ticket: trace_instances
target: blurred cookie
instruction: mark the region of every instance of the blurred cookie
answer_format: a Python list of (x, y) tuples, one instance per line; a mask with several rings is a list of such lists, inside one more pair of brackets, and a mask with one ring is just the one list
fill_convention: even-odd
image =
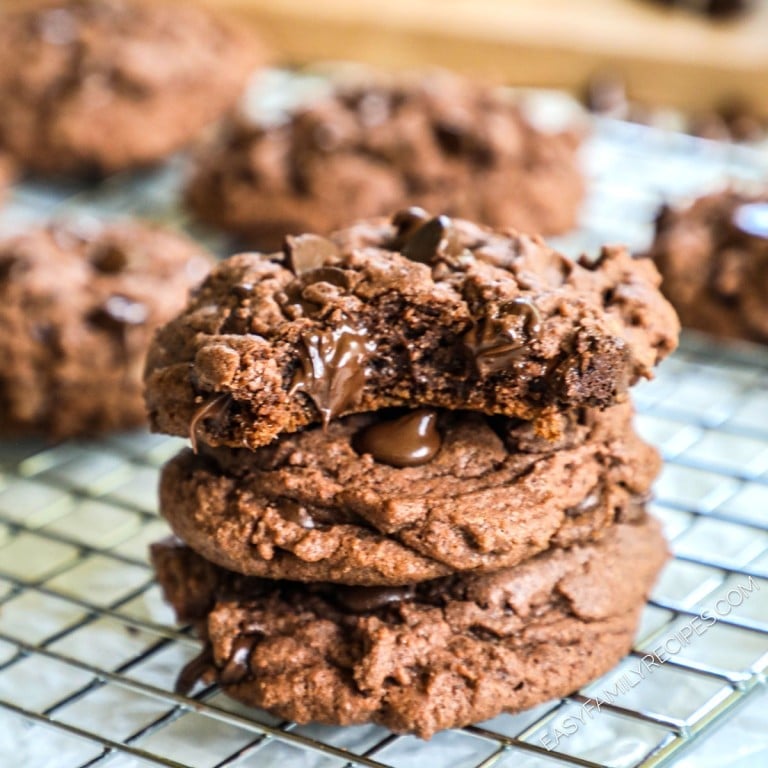
[(649, 259), (634, 259), (622, 247), (605, 248), (595, 262), (575, 262), (549, 248), (540, 238), (493, 230), (415, 209), (399, 213), (392, 222), (381, 219), (357, 224), (334, 234), (330, 240), (312, 234), (289, 239), (284, 252), (270, 255), (240, 254), (220, 263), (183, 312), (158, 333), (147, 359), (147, 401), (153, 429), (186, 437), (191, 433), (208, 445), (255, 448), (270, 443), (277, 435), (345, 415), (399, 406), (462, 409), (534, 420), (543, 435), (559, 430), (558, 413), (579, 406), (605, 407), (625, 399), (628, 386), (642, 377), (651, 377), (653, 367), (676, 347), (679, 326), (672, 308), (658, 291), (659, 275)]
[(531, 233), (555, 234), (574, 227), (585, 188), (577, 157), (580, 137), (577, 131), (547, 132), (534, 127), (505, 92), (443, 73), (416, 78), (360, 84), (340, 83), (328, 98), (295, 110), (279, 125), (262, 125), (241, 114), (201, 156), (187, 195), (190, 206), (200, 218), (238, 234), (260, 248), (279, 248), (284, 235), (310, 231), (325, 234), (360, 218), (382, 215), (408, 204), (498, 227), (512, 227)]
[(518, 566), (488, 574), (460, 575), (397, 588), (346, 587), (244, 578), (215, 567), (178, 542), (168, 541), (155, 545), (152, 554), (158, 580), (181, 621), (194, 621), (207, 647), (179, 676), (178, 691), (188, 692), (199, 679), (220, 684), (228, 695), (290, 720), (343, 725), (376, 722), (400, 733), (414, 733), (426, 739), (438, 730), (470, 724), (507, 712), (514, 712), (572, 692), (612, 668), (629, 650), (644, 602), (668, 554), (657, 522), (647, 517), (635, 524), (617, 524), (598, 543), (550, 550)]
[(16, 165), (11, 156), (0, 148), (0, 202), (4, 197), (9, 187), (16, 178)]
[(662, 291), (676, 308), (683, 325), (724, 337), (739, 338), (768, 344), (768, 194), (746, 195), (732, 190), (700, 197), (688, 207), (663, 208), (657, 219), (655, 240), (650, 253), (662, 275)]
[(599, 537), (607, 526), (639, 515), (660, 464), (655, 450), (641, 441), (632, 429), (632, 408), (628, 402), (602, 412), (576, 409), (565, 418), (560, 440), (537, 438), (531, 424), (464, 412), (409, 411), (395, 419), (391, 414), (370, 414), (333, 421), (325, 432), (319, 427), (284, 436), (258, 451), (202, 448), (198, 457), (186, 449), (164, 467), (160, 490), (160, 510), (178, 536), (206, 558), (235, 572), (271, 578), (376, 585), (413, 583), (460, 571), (488, 571), (515, 565), (550, 547), (565, 547)]
[(126, 0), (48, 0), (29, 9), (8, 12), (0, 18), (0, 112), (5, 143), (22, 165), (40, 173), (103, 174), (156, 162), (193, 140), (203, 129), (236, 103), (252, 70), (262, 59), (261, 49), (246, 35), (190, 4)]
[(0, 406), (2, 435), (34, 433), (56, 438), (94, 434), (141, 425), (145, 420), (141, 383), (145, 353), (154, 329), (183, 308), (189, 289), (199, 283), (210, 266), (208, 254), (183, 236), (138, 223), (122, 223), (95, 227), (54, 226), (0, 241)]

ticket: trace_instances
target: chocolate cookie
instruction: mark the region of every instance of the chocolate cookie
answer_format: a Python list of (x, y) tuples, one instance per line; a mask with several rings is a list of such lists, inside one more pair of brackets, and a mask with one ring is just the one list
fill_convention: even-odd
[(0, 242), (0, 413), (0, 430), (4, 435), (34, 432), (57, 438), (92, 434), (144, 424), (141, 376), (145, 353), (154, 329), (183, 308), (189, 288), (199, 283), (209, 268), (209, 255), (183, 236), (135, 222), (99, 226), (63, 225), (33, 231)]
[(193, 140), (203, 128), (235, 104), (250, 73), (262, 55), (249, 37), (190, 4), (127, 0), (48, 0), (29, 9), (5, 13), (0, 20), (0, 109), (4, 142), (26, 168), (45, 173), (100, 174), (156, 162)]
[(602, 412), (582, 410), (563, 419), (562, 437), (553, 443), (534, 435), (532, 425), (465, 412), (408, 411), (403, 415), (367, 414), (333, 422), (326, 432), (318, 427), (283, 437), (258, 451), (207, 448), (197, 455), (186, 449), (165, 467), (161, 482), (159, 507), (175, 532), (200, 554), (221, 566), (240, 573), (272, 578), (376, 585), (414, 583), (459, 571), (488, 571), (511, 566), (552, 546), (562, 547), (600, 536), (604, 527), (639, 514), (660, 464), (655, 450), (641, 441), (632, 430), (632, 409), (629, 403)]
[(768, 194), (756, 196), (727, 191), (700, 198), (688, 207), (674, 209), (665, 207), (658, 216), (655, 241), (650, 253), (663, 277), (662, 290), (676, 308), (683, 325), (723, 336), (768, 343)]
[(647, 518), (638, 523), (614, 525), (600, 541), (567, 549), (552, 549), (521, 565), (490, 574), (457, 576), (399, 588), (340, 587), (326, 584), (307, 585), (240, 577), (211, 565), (189, 549), (171, 541), (153, 546), (153, 559), (160, 584), (182, 620), (196, 622), (207, 649), (179, 677), (179, 690), (188, 690), (198, 678), (218, 683), (233, 697), (296, 721), (347, 725), (374, 721), (401, 733), (409, 732), (427, 738), (441, 729), (465, 725), (571, 693), (614, 666), (629, 650), (642, 605), (667, 554), (658, 524)]
[(259, 447), (281, 434), (344, 415), (394, 406), (464, 409), (536, 420), (538, 432), (552, 436), (558, 429), (558, 412), (566, 408), (610, 405), (624, 398), (628, 386), (641, 376), (651, 377), (653, 366), (674, 348), (679, 325), (672, 309), (657, 290), (658, 275), (650, 259), (634, 259), (622, 248), (605, 248), (595, 262), (574, 262), (549, 248), (541, 239), (491, 230), (413, 209), (399, 213), (392, 224), (383, 220), (361, 223), (326, 239), (311, 235), (288, 239), (284, 254), (240, 254), (220, 264), (184, 311), (157, 334), (147, 361), (147, 401), (154, 430), (195, 438), (212, 446)]
[(240, 234), (259, 248), (278, 248), (286, 234), (327, 233), (357, 219), (387, 214), (406, 203), (500, 227), (514, 227), (530, 233), (555, 234), (574, 228), (585, 186), (577, 158), (580, 136), (573, 130), (557, 133), (539, 130), (530, 123), (507, 93), (444, 73), (385, 82), (380, 78), (360, 84), (339, 83), (326, 99), (299, 108), (278, 125), (262, 125), (242, 114), (228, 125), (218, 140), (202, 152), (187, 195), (192, 210), (206, 221)]
[(16, 165), (11, 156), (0, 147), (0, 201), (1, 203), (6, 194), (8, 188), (14, 181), (16, 177)]

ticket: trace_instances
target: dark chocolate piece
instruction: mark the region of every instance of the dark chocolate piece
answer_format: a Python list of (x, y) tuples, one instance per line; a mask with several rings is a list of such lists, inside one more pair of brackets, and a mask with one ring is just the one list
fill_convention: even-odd
[(407, 467), (420, 466), (429, 462), (436, 456), (441, 446), (441, 438), (437, 426), (437, 412), (426, 409), (418, 409), (392, 421), (383, 421), (372, 424), (356, 435), (354, 442), (358, 452), (371, 454), (375, 460), (396, 467)]

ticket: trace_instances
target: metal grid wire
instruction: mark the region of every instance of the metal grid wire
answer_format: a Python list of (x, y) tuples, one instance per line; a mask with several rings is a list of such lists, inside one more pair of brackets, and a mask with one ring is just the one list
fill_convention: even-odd
[[(577, 694), (521, 714), (438, 735), (430, 742), (394, 735), (376, 726), (341, 728), (295, 725), (230, 701), (214, 687), (198, 687), (191, 698), (172, 693), (176, 673), (199, 649), (189, 629), (177, 629), (152, 580), (146, 546), (167, 532), (157, 515), (155, 491), (159, 466), (181, 446), (180, 440), (140, 433), (116, 436), (97, 443), (0, 443), (0, 765), (61, 768), (151, 766), (367, 766), (404, 768), (423, 764), (467, 768), (498, 766), (680, 766), (681, 752), (723, 723), (724, 755), (746, 754), (741, 766), (765, 764), (768, 695), (768, 352), (751, 347), (717, 346), (707, 339), (688, 335), (678, 353), (661, 367), (656, 381), (637, 387), (638, 427), (664, 453), (665, 467), (656, 487), (655, 513), (663, 519), (675, 556), (666, 569), (645, 612), (635, 651), (610, 674)], [(767, 159), (755, 153), (617, 123), (599, 123), (585, 153), (593, 190), (579, 234), (558, 244), (572, 252), (606, 241), (628, 240), (636, 248), (647, 243), (651, 214), (661, 197), (678, 197), (724, 180), (765, 178)], [(179, 169), (172, 166), (160, 173), (114, 180), (90, 192), (27, 184), (18, 188), (0, 221), (0, 229), (65, 212), (148, 213), (185, 225), (175, 206)], [(630, 670), (665, 646), (669, 656), (638, 683)], [(611, 689), (616, 695), (591, 717), (584, 714)], [(696, 618), (707, 608), (716, 622), (711, 626)], [(746, 701), (741, 721), (731, 716)]]

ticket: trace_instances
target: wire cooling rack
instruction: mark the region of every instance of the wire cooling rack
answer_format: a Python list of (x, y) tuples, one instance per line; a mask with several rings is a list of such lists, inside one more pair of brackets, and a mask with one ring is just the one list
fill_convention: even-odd
[[(645, 612), (634, 650), (616, 669), (579, 693), (523, 713), (436, 735), (430, 742), (394, 735), (376, 726), (340, 728), (295, 725), (230, 701), (214, 687), (196, 689), (190, 699), (173, 693), (174, 676), (199, 648), (188, 628), (178, 628), (152, 580), (146, 546), (167, 532), (157, 515), (155, 493), (159, 466), (180, 448), (180, 440), (143, 433), (119, 435), (97, 443), (0, 443), (0, 766), (38, 768), (171, 766), (343, 768), (347, 766), (461, 768), (586, 766), (703, 768), (726, 765), (750, 768), (768, 763), (768, 350), (720, 344), (687, 334), (680, 351), (662, 366), (655, 381), (637, 387), (638, 428), (663, 451), (665, 463), (652, 508), (665, 524), (675, 556), (662, 575)], [(662, 197), (679, 197), (729, 180), (766, 178), (768, 162), (757, 153), (619, 123), (601, 122), (589, 142), (584, 158), (593, 183), (581, 231), (557, 244), (572, 252), (620, 239), (640, 248), (648, 242), (652, 212)], [(18, 187), (0, 219), (0, 231), (65, 212), (92, 215), (139, 213), (186, 225), (176, 205), (179, 169), (172, 164), (160, 173), (112, 180), (94, 191), (26, 184)]]

